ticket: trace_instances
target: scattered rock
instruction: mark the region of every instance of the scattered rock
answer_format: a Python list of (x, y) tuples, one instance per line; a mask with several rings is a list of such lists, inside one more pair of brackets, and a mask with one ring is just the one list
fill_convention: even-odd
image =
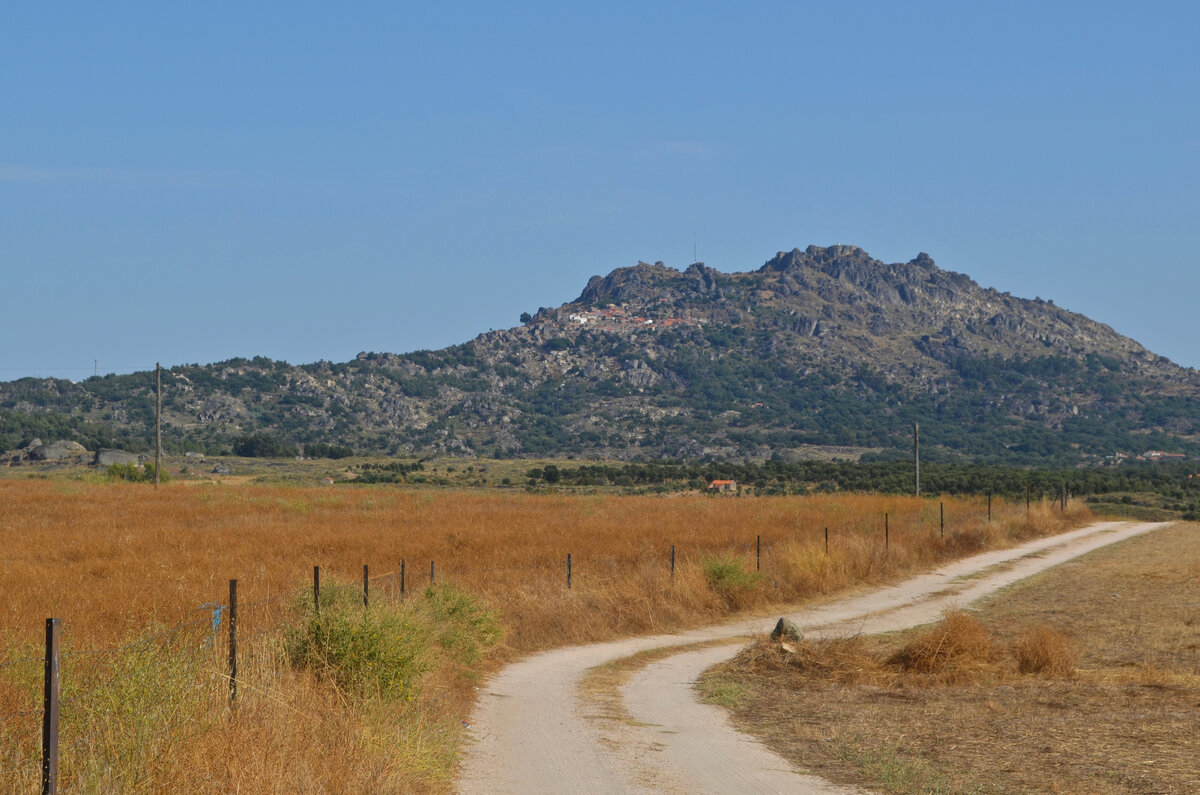
[(770, 636), (772, 641), (788, 640), (797, 642), (803, 639), (803, 634), (800, 628), (794, 622), (781, 617), (778, 621)]
[(212, 471), (214, 474), (221, 475), (231, 475), (231, 467), (227, 464), (222, 463), (216, 465)]

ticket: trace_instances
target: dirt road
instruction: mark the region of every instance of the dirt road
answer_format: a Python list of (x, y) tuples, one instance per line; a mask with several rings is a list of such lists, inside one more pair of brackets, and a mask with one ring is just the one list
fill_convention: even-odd
[[(703, 670), (736, 654), (738, 643), (685, 651), (646, 666), (625, 685), (622, 696), (631, 721), (598, 720), (578, 687), (591, 668), (647, 650), (725, 639), (734, 640), (770, 630), (776, 616), (728, 623), (689, 632), (623, 640), (544, 652), (509, 666), (485, 686), (471, 723), (475, 742), (466, 749), (460, 786), (462, 793), (538, 793), (743, 792), (840, 793), (855, 792), (802, 773), (755, 741), (731, 728), (720, 710), (696, 702), (692, 684)], [(965, 605), (1021, 579), (1098, 548), (1164, 526), (1150, 523), (1104, 522), (1083, 529), (962, 560), (895, 585), (790, 615), (810, 636), (893, 631), (933, 621), (947, 607)]]

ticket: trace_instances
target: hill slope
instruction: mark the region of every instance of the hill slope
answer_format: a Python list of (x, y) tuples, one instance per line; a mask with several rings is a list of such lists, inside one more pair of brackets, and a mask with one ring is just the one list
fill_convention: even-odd
[[(243, 433), (262, 431), (288, 441), (345, 444), (362, 451), (500, 456), (574, 455), (611, 458), (791, 458), (908, 449), (913, 422), (921, 422), (927, 455), (942, 458), (1039, 463), (1072, 463), (1157, 448), (1200, 454), (1200, 377), (1097, 322), (1039, 299), (1027, 300), (981, 287), (965, 275), (942, 270), (925, 253), (906, 263), (884, 264), (851, 245), (780, 252), (756, 271), (725, 274), (697, 262), (683, 271), (644, 263), (592, 278), (578, 298), (557, 308), (541, 309), (519, 327), (488, 333), (449, 349), (402, 354), (364, 353), (351, 362), (295, 366), (258, 357), (174, 368), (164, 374), (166, 437), (172, 445), (221, 448)], [(0, 446), (12, 446), (36, 433), (100, 444), (145, 445), (153, 419), (152, 373), (68, 381), (29, 379), (0, 384)]]

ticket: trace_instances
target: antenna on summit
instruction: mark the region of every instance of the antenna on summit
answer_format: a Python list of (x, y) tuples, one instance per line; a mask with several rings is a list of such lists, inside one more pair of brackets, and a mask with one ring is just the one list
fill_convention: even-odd
[(697, 249), (697, 244), (696, 240), (697, 236), (695, 232), (693, 238), (693, 263), (698, 262)]

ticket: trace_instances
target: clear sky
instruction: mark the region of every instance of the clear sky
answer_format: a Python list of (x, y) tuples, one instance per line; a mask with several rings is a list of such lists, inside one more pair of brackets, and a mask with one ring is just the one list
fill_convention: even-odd
[(855, 243), (883, 261), (906, 261), (922, 251), (982, 284), (1083, 312), (1186, 366), (1200, 366), (1195, 304), (1200, 298), (1200, 8), (1196, 3), (833, 3), (563, 3), (5, 3), (0, 10), (0, 277), (3, 299), (0, 381), (36, 374), (78, 379), (100, 372), (263, 355), (295, 363), (348, 360), (361, 351), (402, 352), (463, 342), (488, 329), (515, 326), (521, 313), (575, 299), (590, 276), (645, 260), (686, 268), (696, 244), (700, 260), (725, 272), (755, 269), (781, 249)]

